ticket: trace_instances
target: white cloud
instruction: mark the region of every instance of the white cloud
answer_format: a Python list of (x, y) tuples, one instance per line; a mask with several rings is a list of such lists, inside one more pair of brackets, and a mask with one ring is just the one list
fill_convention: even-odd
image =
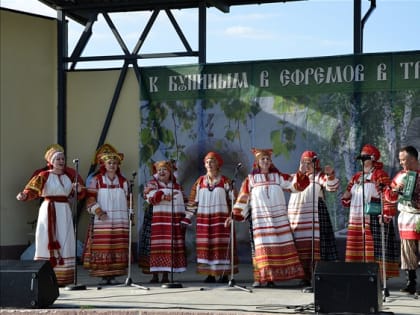
[(244, 26), (233, 26), (225, 29), (223, 33), (227, 36), (232, 37), (237, 37), (253, 39), (269, 39), (274, 37), (271, 33), (260, 30), (255, 29), (255, 28)]

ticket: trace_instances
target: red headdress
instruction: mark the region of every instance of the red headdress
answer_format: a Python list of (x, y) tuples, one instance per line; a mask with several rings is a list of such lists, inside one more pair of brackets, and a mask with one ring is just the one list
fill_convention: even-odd
[(208, 152), (206, 156), (205, 156), (203, 160), (204, 162), (209, 159), (215, 159), (218, 163), (219, 169), (223, 164), (223, 160), (221, 156), (217, 153), (215, 152)]
[(365, 144), (367, 145), (364, 145), (361, 151), (362, 152), (367, 154), (373, 157), (373, 161), (377, 161), (379, 160), (381, 155), (379, 150), (374, 146), (370, 144)]

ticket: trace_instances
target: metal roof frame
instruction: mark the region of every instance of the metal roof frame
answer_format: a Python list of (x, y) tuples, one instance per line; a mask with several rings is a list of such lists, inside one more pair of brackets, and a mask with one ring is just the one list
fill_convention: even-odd
[[(154, 58), (187, 57), (197, 57), (199, 63), (206, 63), (206, 8), (216, 8), (228, 14), (231, 6), (274, 3), (284, 3), (294, 1), (308, 1), (306, 0), (256, 1), (242, 0), (113, 0), (38, 0), (57, 11), (57, 20), (58, 36), (57, 40), (58, 62), (58, 108), (57, 119), (58, 123), (57, 142), (66, 149), (66, 116), (67, 108), (66, 75), (67, 71), (74, 70), (78, 62), (114, 60), (120, 60), (124, 61), (108, 112), (97, 146), (100, 147), (105, 141), (125, 78), (129, 67), (132, 66), (138, 81), (140, 80), (140, 69), (137, 62), (139, 59)], [(184, 46), (185, 52), (172, 52), (149, 54), (140, 53), (143, 44), (155, 22), (159, 12), (165, 12)], [(92, 28), (99, 14), (103, 15), (105, 20), (118, 42), (122, 51), (122, 55), (82, 57), (83, 51), (92, 35)], [(139, 38), (132, 52), (129, 51), (111, 18), (109, 12), (153, 11)], [(193, 9), (198, 9), (198, 51), (193, 51), (171, 11), (175, 9)], [(354, 0), (354, 54), (362, 54), (363, 46), (363, 27), (371, 13), (376, 7), (376, 0), (368, 0), (372, 4), (363, 19), (361, 12), (361, 0)], [(68, 44), (67, 17), (81, 23), (85, 28), (70, 56), (67, 51)], [(89, 174), (93, 171), (96, 166), (92, 166)]]
[(285, 0), (275, 1), (271, 0), (267, 1), (235, 0), (38, 0), (56, 10), (63, 10), (69, 12), (68, 16), (80, 23), (85, 24), (89, 18), (89, 11), (96, 10), (102, 10), (108, 12), (146, 11), (173, 9), (186, 9), (197, 8), (203, 6), (207, 8), (214, 7), (225, 13), (229, 12), (231, 6), (274, 3), (297, 1), (308, 1), (306, 0)]

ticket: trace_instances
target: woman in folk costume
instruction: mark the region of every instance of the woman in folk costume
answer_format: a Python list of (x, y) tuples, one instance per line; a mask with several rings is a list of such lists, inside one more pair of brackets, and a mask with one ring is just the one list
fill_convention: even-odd
[[(339, 185), (339, 181), (335, 176), (333, 168), (328, 165), (322, 170), (316, 152), (312, 151), (305, 151), (301, 156), (300, 164), (303, 164), (310, 181), (310, 185), (304, 190), (295, 194), (291, 194), (288, 206), (288, 215), (296, 246), (305, 274), (301, 284), (307, 286), (311, 285), (311, 280), (313, 268), (316, 261), (321, 260), (330, 260), (334, 261), (338, 259), (337, 250), (334, 233), (328, 211), (325, 202), (325, 191), (333, 192), (338, 190)], [(312, 245), (314, 251), (312, 256)]]
[(234, 265), (234, 272), (238, 273), (237, 264), (237, 258), (236, 253), (231, 258), (230, 241), (230, 229), (225, 223), (226, 219), (230, 216), (230, 209), (231, 203), (230, 196), (230, 192), (232, 188), (231, 180), (221, 174), (221, 168), (223, 164), (223, 160), (219, 154), (215, 152), (209, 152), (204, 158), (204, 164), (207, 171), (205, 175), (200, 176), (192, 186), (187, 207), (186, 216), (181, 222), (185, 225), (190, 225), (192, 217), (196, 214), (196, 241), (197, 273), (207, 275), (204, 283), (212, 283), (216, 282), (216, 276), (219, 276), (219, 282), (227, 283), (229, 270), (231, 269), (231, 259), (233, 259)]
[(144, 192), (144, 199), (153, 206), (153, 213), (151, 227), (150, 253), (149, 264), (150, 271), (153, 275), (150, 282), (155, 283), (159, 282), (158, 273), (162, 273), (161, 283), (165, 283), (169, 282), (168, 273), (172, 271), (175, 272), (184, 272), (187, 266), (185, 248), (185, 229), (181, 226), (180, 221), (185, 215), (184, 194), (182, 188), (176, 181), (174, 175), (175, 167), (171, 161), (159, 161), (153, 164), (153, 174), (152, 178), (146, 185)]
[(97, 150), (96, 158), (100, 165), (99, 172), (91, 178), (88, 184), (88, 188), (86, 204), (87, 210), (93, 217), (88, 230), (83, 258), (83, 264), (85, 268), (89, 270), (90, 275), (96, 277), (102, 277), (101, 284), (113, 284), (115, 276), (121, 276), (127, 274), (128, 258), (129, 234), (128, 192), (129, 186), (128, 181), (120, 172), (120, 165), (123, 158), (123, 154), (117, 152), (115, 148), (108, 144), (105, 144)]
[[(380, 192), (383, 188), (391, 183), (390, 177), (383, 169), (383, 163), (379, 162), (380, 156), (380, 151), (373, 145), (367, 144), (361, 149), (361, 154), (363, 165), (363, 172), (357, 172), (351, 179), (342, 197), (342, 205), (349, 208), (350, 206), (345, 258), (346, 262), (377, 262), (382, 269), (381, 220), (384, 222), (385, 240), (385, 257), (386, 277), (399, 277), (398, 262), (399, 264), (399, 254), (396, 241), (393, 223), (393, 218), (396, 214), (396, 206), (385, 200)], [(362, 212), (373, 209), (376, 204), (380, 214), (368, 214)], [(380, 212), (380, 205), (383, 205), (383, 218)], [(364, 217), (365, 227), (363, 232), (363, 215)], [(368, 156), (368, 160), (363, 158)], [(362, 173), (365, 175), (362, 179)], [(362, 205), (364, 200), (365, 206)]]
[(303, 278), (304, 273), (294, 242), (287, 214), (287, 208), (284, 191), (298, 192), (304, 190), (309, 184), (309, 180), (304, 170), (300, 170), (293, 176), (282, 173), (274, 166), (271, 159), (272, 149), (252, 149), (255, 159), (252, 172), (247, 177), (242, 184), (240, 192), (233, 209), (235, 220), (245, 220), (248, 216), (249, 207), (251, 212), (253, 242), (255, 246), (253, 256), (254, 282), (253, 287), (260, 287), (264, 285), (275, 287), (275, 281)]
[(17, 195), (17, 199), (23, 201), (44, 198), (39, 209), (35, 238), (35, 253), (34, 260), (49, 260), (55, 272), (58, 285), (63, 286), (73, 283), (74, 279), (74, 267), (76, 262), (75, 251), (75, 243), (71, 205), (73, 196), (75, 195), (75, 187), (77, 187), (77, 195), (78, 199), (83, 199), (85, 194), (84, 183), (80, 176), (76, 179), (76, 171), (66, 166), (64, 151), (62, 147), (58, 145), (53, 145), (45, 152), (45, 158), (48, 163), (49, 169), (38, 173), (32, 177), (22, 192)]

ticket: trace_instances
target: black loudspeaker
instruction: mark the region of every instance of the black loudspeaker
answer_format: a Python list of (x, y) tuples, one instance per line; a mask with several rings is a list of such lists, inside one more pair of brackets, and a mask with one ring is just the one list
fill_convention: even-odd
[(52, 305), (59, 295), (59, 291), (56, 276), (52, 267), (49, 261), (37, 261), (3, 260), (0, 263), (0, 307), (32, 308), (44, 308)]
[(314, 277), (314, 301), (316, 313), (359, 313), (363, 314), (378, 313), (382, 307), (382, 294), (380, 281), (378, 275), (379, 265), (376, 263), (356, 263), (334, 262), (318, 262), (315, 268)]

